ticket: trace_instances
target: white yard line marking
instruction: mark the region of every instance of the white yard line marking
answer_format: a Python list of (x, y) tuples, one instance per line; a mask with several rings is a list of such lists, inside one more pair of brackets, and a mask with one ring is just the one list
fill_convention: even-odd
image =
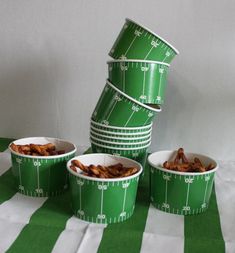
[(127, 187), (125, 187), (124, 192), (123, 204), (122, 211), (122, 222), (123, 220), (125, 215), (124, 211), (125, 213), (125, 209), (126, 197)]
[(146, 62), (145, 64), (145, 70), (142, 72), (144, 72), (143, 81), (143, 87), (142, 94), (144, 97), (145, 91), (145, 87), (146, 83), (145, 85), (146, 71)]
[(22, 186), (22, 181), (21, 168), (21, 164), (19, 161), (18, 166), (19, 174), (19, 178), (20, 186)]
[(188, 206), (188, 202), (189, 194), (190, 187), (190, 183), (188, 183), (187, 193), (186, 200), (186, 206)]
[(143, 124), (144, 127), (147, 123), (149, 119), (149, 117), (148, 117)]
[(134, 115), (135, 111), (133, 111), (125, 124), (124, 127), (126, 127), (133, 115)]
[(127, 188), (125, 188), (124, 193), (123, 205), (122, 212), (124, 212), (125, 208), (126, 196)]
[(123, 92), (125, 92), (125, 71), (126, 70), (122, 71), (123, 75)]
[(162, 61), (162, 62), (166, 62), (165, 61), (168, 56), (165, 56), (163, 60)]
[[(104, 192), (103, 185), (103, 181), (102, 183), (101, 196), (101, 204), (100, 211), (101, 217), (103, 214), (103, 190)], [(101, 219), (102, 221), (102, 218)]]
[(144, 60), (146, 60), (146, 59), (149, 55), (154, 47), (153, 45), (145, 57)]
[[(168, 199), (167, 200), (168, 192), (168, 180), (165, 180), (166, 183), (165, 188), (165, 203), (167, 203)], [(166, 210), (166, 207), (165, 208)]]
[[(118, 101), (119, 100), (115, 100), (115, 101), (110, 111), (105, 119), (105, 120), (109, 121), (108, 120), (112, 113)], [(115, 99), (115, 97), (112, 98)]]
[(204, 196), (203, 205), (205, 203), (207, 191), (208, 185), (209, 180), (207, 180), (206, 185)]
[(126, 55), (130, 49), (134, 42), (138, 36), (136, 34), (134, 38), (132, 41), (124, 54), (125, 57)]
[[(37, 158), (37, 186), (39, 191), (40, 187), (40, 183), (39, 172), (39, 162)], [(38, 193), (40, 197), (40, 193), (38, 191)]]
[(159, 83), (159, 87), (157, 96), (160, 97), (160, 93), (162, 81), (162, 77), (163, 73), (161, 73)]
[[(79, 202), (79, 210), (81, 211), (82, 210), (82, 206), (81, 195), (81, 187), (82, 187), (80, 183), (79, 188), (79, 199), (80, 197)], [(80, 215), (81, 215), (81, 214), (80, 213)]]

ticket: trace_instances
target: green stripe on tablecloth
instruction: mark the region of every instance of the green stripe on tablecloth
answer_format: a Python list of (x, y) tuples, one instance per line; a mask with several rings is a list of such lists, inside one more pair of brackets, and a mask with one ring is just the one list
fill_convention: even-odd
[(44, 203), (42, 207), (37, 210), (32, 216), (29, 223), (23, 229), (15, 241), (11, 246), (7, 252), (13, 253), (43, 253), (51, 252), (60, 234), (65, 228), (67, 220), (73, 215), (70, 208), (70, 201), (69, 193), (67, 192), (60, 196), (50, 198)]
[(0, 204), (8, 200), (16, 194), (17, 190), (15, 186), (14, 181), (12, 174), (13, 173), (9, 170), (0, 176)]
[(15, 139), (5, 138), (0, 138), (0, 152), (2, 152), (8, 148), (8, 145)]
[(148, 187), (149, 181), (149, 167), (146, 165), (144, 178), (141, 180), (138, 188), (136, 204), (134, 213), (132, 217), (128, 220), (121, 223), (108, 225), (104, 230), (102, 239), (98, 251), (100, 253), (105, 253), (109, 252), (116, 253), (131, 253), (140, 251), (143, 234), (145, 227), (149, 206), (149, 191)]
[(216, 200), (215, 190), (213, 186), (211, 198), (208, 210), (202, 214), (190, 216), (185, 216), (185, 244), (184, 253), (198, 253), (200, 252), (205, 253), (221, 253), (225, 252), (225, 245), (221, 229), (219, 213)]

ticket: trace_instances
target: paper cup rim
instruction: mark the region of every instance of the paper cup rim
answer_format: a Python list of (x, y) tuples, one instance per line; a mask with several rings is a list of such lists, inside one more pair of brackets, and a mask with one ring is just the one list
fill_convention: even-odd
[(130, 148), (131, 147), (123, 148), (111, 147), (97, 143), (93, 141), (91, 141), (91, 143), (99, 147), (102, 147), (107, 149), (118, 150), (122, 150), (126, 151), (124, 150), (130, 150), (131, 148), (131, 152), (133, 150), (140, 150), (146, 148), (148, 148), (151, 144), (151, 140), (147, 145), (143, 146)]
[(90, 139), (94, 139), (92, 140), (97, 141), (104, 143), (105, 144), (117, 145), (126, 146), (132, 146), (145, 144), (149, 142), (150, 140), (151, 142), (151, 136), (145, 141), (137, 142), (129, 143), (115, 142), (103, 140), (98, 138), (91, 135), (90, 134)]
[(156, 61), (149, 60), (133, 59), (118, 59), (116, 60), (111, 60), (107, 61), (107, 64), (111, 63), (120, 62), (136, 62), (151, 63), (161, 65), (166, 65), (164, 66), (170, 67), (170, 64), (164, 62)]
[(132, 160), (132, 159), (120, 156), (121, 159), (125, 159), (129, 161), (131, 161), (137, 165), (139, 169), (139, 171), (133, 175), (127, 177), (119, 178), (109, 178), (111, 179), (103, 178), (95, 178), (86, 176), (78, 173), (79, 172), (75, 172), (69, 167), (70, 165), (72, 160), (77, 159), (82, 156), (97, 155), (97, 156), (100, 155), (111, 156), (116, 158), (120, 158), (119, 157), (114, 155), (103, 153), (95, 153), (91, 154), (86, 154), (77, 156), (72, 158), (68, 161), (66, 165), (67, 169), (69, 172), (70, 173), (77, 177), (92, 181), (107, 182), (118, 182), (128, 180), (137, 177), (142, 173), (143, 169), (142, 165), (134, 160)]
[[(9, 149), (11, 153), (15, 154), (15, 155), (27, 158), (38, 159), (55, 159), (63, 157), (70, 155), (77, 152), (77, 147), (73, 143), (63, 139), (50, 137), (45, 137), (39, 136), (41, 137), (27, 137), (18, 139), (13, 141), (8, 145), (8, 149)], [(10, 145), (15, 142), (18, 141), (30, 139), (31, 138), (41, 138), (52, 139), (67, 143), (72, 145), (74, 149), (71, 151), (60, 155), (46, 156), (35, 156), (22, 154), (18, 153), (11, 149)]]
[(121, 135), (121, 136), (124, 135), (122, 136), (129, 135), (141, 135), (148, 134), (152, 132), (152, 128), (148, 130), (145, 132), (128, 133), (124, 132), (125, 133), (115, 132), (107, 131), (102, 129), (96, 128), (94, 126), (90, 125), (90, 129), (92, 129), (98, 132), (105, 133), (112, 135), (118, 135), (116, 136)]
[(131, 19), (127, 18), (124, 20), (129, 21), (135, 24), (144, 29), (152, 34), (156, 37), (163, 41), (163, 42), (169, 46), (174, 50), (177, 55), (179, 54), (179, 51), (173, 46), (168, 42), (160, 36), (148, 28), (143, 25), (136, 22)]
[(189, 152), (185, 152), (186, 155), (200, 156), (205, 158), (208, 159), (212, 160), (215, 164), (215, 168), (211, 170), (204, 172), (184, 172), (172, 171), (156, 165), (151, 161), (150, 160), (152, 157), (158, 153), (169, 153), (176, 152), (176, 150), (164, 150), (156, 152), (155, 152), (150, 155), (149, 155), (147, 160), (150, 165), (155, 169), (158, 170), (171, 174), (179, 175), (184, 176), (199, 176), (213, 173), (214, 172), (218, 169), (218, 163), (212, 158), (208, 156), (197, 153)]
[(145, 126), (139, 127), (122, 127), (109, 125), (105, 125), (101, 123), (95, 121), (91, 118), (90, 120), (92, 124), (100, 126), (106, 128), (121, 130), (131, 130), (135, 131), (136, 130), (140, 130), (148, 128), (152, 128), (152, 121), (151, 124)]
[[(133, 140), (146, 139), (147, 137), (151, 137), (151, 131), (149, 134), (144, 136), (138, 137), (117, 137), (118, 140)], [(90, 128), (90, 133), (96, 135), (100, 137), (111, 139), (116, 138), (112, 136), (109, 136), (101, 134), (95, 132), (91, 129)]]
[(161, 106), (157, 105), (159, 106), (159, 109), (156, 109), (149, 106), (140, 102), (129, 96), (128, 95), (117, 88), (108, 80), (106, 80), (106, 82), (111, 88), (115, 90), (119, 93), (133, 102), (144, 108), (154, 112), (160, 112), (162, 111)]

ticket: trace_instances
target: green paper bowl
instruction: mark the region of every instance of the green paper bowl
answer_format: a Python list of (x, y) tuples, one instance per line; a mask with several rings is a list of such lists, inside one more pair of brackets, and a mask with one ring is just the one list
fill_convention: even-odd
[(82, 175), (80, 170), (77, 168), (77, 173), (70, 169), (71, 159), (67, 164), (67, 168), (69, 172), (70, 189), (72, 200), (72, 208), (74, 213), (79, 219), (90, 222), (105, 224), (115, 223), (124, 221), (131, 217), (134, 211), (135, 205), (137, 188), (140, 174), (142, 173), (142, 166), (133, 160), (122, 157), (118, 157), (107, 154), (88, 154), (75, 157), (74, 159), (77, 159), (85, 165), (91, 165), (89, 164), (109, 166), (118, 163), (122, 163), (123, 165), (128, 167), (133, 166), (137, 167), (139, 171), (135, 174), (129, 177), (112, 179), (106, 179), (94, 178)]
[(119, 127), (108, 125), (106, 125), (99, 123), (96, 122), (91, 119), (91, 125), (90, 123), (91, 129), (92, 129), (98, 132), (107, 134), (125, 136), (130, 136), (137, 135), (135, 136), (141, 135), (145, 135), (149, 134), (152, 130), (152, 123), (149, 125), (142, 127)]
[(112, 61), (108, 61), (109, 79), (112, 84), (119, 89), (131, 97), (142, 103), (158, 104), (162, 104), (164, 103), (166, 83), (167, 72), (169, 67), (169, 64), (159, 62), (138, 60), (116, 60)]
[(117, 136), (112, 136), (102, 133), (101, 134), (96, 132), (91, 129), (90, 130), (90, 137), (93, 137), (98, 139), (99, 140), (109, 141), (125, 143), (134, 143), (149, 140), (147, 139), (151, 138), (151, 131), (148, 135), (135, 137)]
[(112, 139), (108, 139), (104, 137), (96, 136), (91, 133), (90, 134), (90, 139), (93, 141), (98, 142), (105, 145), (111, 145), (111, 146), (115, 145), (116, 147), (121, 146), (135, 147), (136, 146), (142, 146), (150, 142), (151, 140), (151, 135), (143, 139), (137, 139), (137, 140), (130, 138), (125, 140), (121, 139), (114, 138)]
[(120, 156), (132, 159), (142, 164), (142, 166), (144, 165), (146, 160), (148, 148), (150, 146), (151, 142), (147, 143), (146, 145), (134, 147), (119, 146), (115, 147), (114, 145), (110, 146), (106, 145), (93, 141), (91, 141), (91, 144), (92, 152), (97, 153), (104, 153), (111, 154), (116, 156)]
[(213, 185), (215, 172), (218, 168), (216, 161), (206, 156), (193, 153), (186, 153), (186, 155), (189, 160), (193, 160), (194, 157), (197, 157), (206, 165), (210, 163), (217, 167), (210, 171), (202, 173), (195, 173), (187, 172), (187, 173), (172, 171), (162, 168), (162, 164), (166, 161), (173, 160), (176, 155), (177, 151), (160, 151), (152, 154), (148, 157), (148, 162), (150, 166), (150, 196), (152, 204), (158, 209), (166, 212), (183, 215), (193, 215), (201, 213), (207, 210)]
[(97, 129), (91, 125), (90, 128), (90, 132), (93, 132), (94, 134), (106, 136), (106, 138), (129, 138), (140, 139), (145, 137), (151, 135), (152, 131), (152, 129), (148, 130), (146, 133), (142, 132), (132, 133), (126, 133), (114, 132), (106, 131), (101, 129)]
[(99, 144), (108, 146), (112, 148), (138, 148), (146, 145), (150, 143), (151, 143), (151, 137), (144, 141), (138, 142), (131, 142), (127, 143), (111, 141), (105, 141), (97, 138), (91, 137), (90, 136), (90, 140), (91, 142), (95, 142)]
[(118, 89), (113, 85), (107, 81), (106, 85), (103, 91), (94, 111), (92, 115), (92, 120), (99, 123), (106, 125), (110, 125), (120, 127), (131, 127), (146, 126), (152, 123), (153, 119), (161, 109), (156, 109), (141, 103), (139, 101), (135, 100), (124, 93)]
[(161, 62), (170, 63), (175, 56), (180, 53), (169, 43), (158, 35), (143, 26), (138, 24), (130, 19), (126, 19), (126, 21), (111, 50), (109, 53), (110, 56), (115, 59), (137, 59), (157, 61)]
[(55, 196), (60, 194), (66, 190), (68, 186), (68, 174), (66, 168), (66, 164), (68, 160), (75, 156), (76, 150), (75, 145), (67, 141), (55, 138), (41, 137), (31, 137), (27, 138), (19, 139), (12, 143), (19, 145), (24, 145), (32, 143), (35, 144), (42, 144), (51, 143), (55, 144), (58, 150), (64, 150), (67, 152), (64, 154), (52, 156), (35, 156), (25, 155), (17, 153), (10, 148), (10, 143), (9, 148), (11, 152), (12, 167), (12, 171), (16, 186), (19, 192), (25, 195), (29, 196), (38, 197), (42, 197)]

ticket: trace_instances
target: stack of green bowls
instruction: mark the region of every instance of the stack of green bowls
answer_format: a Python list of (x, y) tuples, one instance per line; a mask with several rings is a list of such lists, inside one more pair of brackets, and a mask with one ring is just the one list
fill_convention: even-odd
[(151, 143), (151, 138), (152, 124), (140, 127), (119, 127), (101, 124), (91, 120), (90, 133), (90, 139), (93, 152), (98, 153), (106, 153), (129, 158), (134, 159), (144, 165), (146, 158), (147, 150)]
[(178, 52), (177, 50), (162, 38), (146, 28), (127, 18), (126, 21), (109, 54), (114, 59), (108, 62), (108, 79), (96, 106), (91, 118), (90, 133), (90, 138), (93, 152), (106, 153), (127, 157), (136, 160), (144, 165), (148, 148), (151, 143), (152, 122), (160, 111), (165, 99), (166, 82), (169, 64)]

